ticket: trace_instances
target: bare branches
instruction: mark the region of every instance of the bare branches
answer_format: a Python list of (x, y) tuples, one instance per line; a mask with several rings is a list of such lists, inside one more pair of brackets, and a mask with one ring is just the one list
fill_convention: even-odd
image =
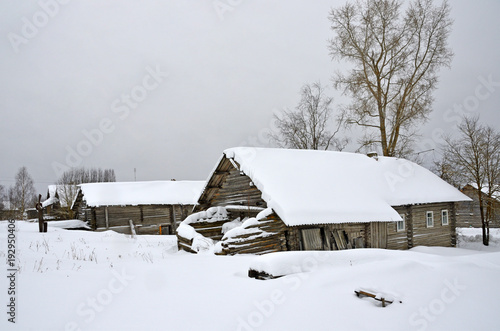
[(487, 201), (491, 201), (499, 193), (500, 185), (500, 133), (496, 131), (492, 128), (481, 124), (478, 117), (469, 118), (465, 117), (462, 122), (458, 127), (459, 136), (456, 140), (449, 137), (445, 138), (446, 145), (444, 151), (444, 158), (443, 162), (454, 168), (454, 172), (460, 174), (463, 183), (468, 184), (472, 184), (477, 189), (481, 218), (483, 225), (483, 243), (488, 246), (488, 237), (486, 233), (489, 222), (493, 216), (493, 210)]
[(73, 211), (71, 210), (72, 204), (77, 194), (78, 189), (77, 185), (84, 183), (107, 182), (115, 182), (116, 180), (115, 174), (113, 169), (90, 168), (90, 169), (80, 167), (82, 168), (72, 168), (64, 172), (57, 181), (56, 189), (59, 200), (61, 206), (61, 210), (58, 216), (64, 219), (73, 217)]
[(342, 150), (347, 144), (347, 139), (338, 139), (335, 137), (339, 132), (344, 121), (345, 113), (341, 113), (336, 120), (337, 124), (333, 132), (329, 131), (329, 126), (332, 112), (331, 105), (333, 98), (329, 97), (324, 94), (324, 89), (320, 83), (305, 84), (301, 90), (301, 100), (294, 111), (286, 110), (280, 116), (274, 115), (278, 132), (273, 132), (269, 135), (271, 140), (275, 142), (281, 147), (300, 149), (322, 149), (326, 150), (332, 148), (338, 150)]
[(342, 7), (331, 10), (329, 18), (335, 37), (329, 41), (330, 54), (334, 59), (351, 61), (355, 67), (347, 74), (337, 73), (334, 77), (334, 86), (353, 98), (349, 109), (347, 123), (362, 126), (366, 130), (378, 132), (380, 144), (384, 155), (393, 156), (405, 149), (399, 146), (403, 135), (408, 142), (408, 131), (427, 119), (433, 99), (432, 92), (436, 87), (438, 69), (442, 66), (449, 66), (453, 55), (447, 44), (452, 22), (449, 16), (450, 9), (446, 0), (439, 6), (434, 6), (432, 0), (414, 0), (403, 15), (400, 1), (392, 0), (368, 0), (363, 2), (349, 3)]
[(15, 184), (9, 190), (9, 198), (11, 205), (11, 209), (18, 209), (22, 216), (28, 208), (33, 207), (36, 200), (35, 193), (34, 182), (26, 167), (24, 166), (18, 169), (18, 171), (15, 177)]
[(113, 169), (92, 168), (88, 169), (81, 167), (83, 168), (72, 168), (64, 172), (60, 177), (57, 182), (57, 184), (62, 185), (76, 185), (84, 183), (103, 182), (115, 182), (116, 180), (115, 174)]

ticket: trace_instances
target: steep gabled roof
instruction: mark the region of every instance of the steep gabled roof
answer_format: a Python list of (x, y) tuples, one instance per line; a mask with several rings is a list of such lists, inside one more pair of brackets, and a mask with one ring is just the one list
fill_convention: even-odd
[(116, 205), (120, 206), (129, 205), (163, 205), (178, 204), (191, 205), (195, 204), (205, 183), (204, 181), (144, 181), (140, 182), (122, 182), (100, 183), (91, 183), (79, 185), (83, 200), (85, 200), (88, 206), (109, 206)]
[(280, 217), (289, 226), (317, 224), (356, 222), (391, 221), (400, 220), (400, 216), (391, 206), (471, 200), (469, 198), (425, 168), (404, 159), (385, 157), (371, 158), (362, 154), (340, 152), (240, 147), (225, 150), (222, 159), (232, 159), (241, 171), (251, 179), (254, 184), (262, 193), (262, 198)]
[(47, 198), (42, 204), (43, 207), (45, 207), (59, 202), (61, 207), (69, 207), (75, 198), (78, 191), (76, 185), (71, 185), (48, 185)]

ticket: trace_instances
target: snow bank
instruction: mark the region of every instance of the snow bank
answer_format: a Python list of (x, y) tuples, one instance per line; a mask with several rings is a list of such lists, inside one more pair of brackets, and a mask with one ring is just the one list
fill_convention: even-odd
[(57, 221), (52, 221), (48, 222), (48, 228), (52, 228), (71, 229), (81, 229), (79, 228), (91, 229), (86, 222), (76, 219), (71, 220)]
[(359, 222), (390, 221), (400, 220), (400, 216), (391, 206), (412, 204), (470, 200), (469, 198), (426, 169), (407, 160), (387, 157), (370, 158), (365, 155), (341, 152), (240, 147), (224, 150), (225, 157), (233, 159), (240, 164), (240, 169), (248, 176), (262, 193), (262, 197), (287, 225), (292, 226), (313, 224)]
[(457, 247), (474, 250), (481, 251), (500, 251), (500, 229), (496, 228), (490, 229), (490, 235), (489, 246), (484, 246), (482, 236), (482, 228), (457, 228)]
[[(167, 327), (172, 330), (329, 330), (333, 328), (341, 330), (494, 330), (498, 329), (497, 307), (500, 287), (495, 285), (500, 277), (500, 253), (482, 252), (472, 255), (462, 249), (453, 249), (465, 254), (450, 256), (439, 247), (427, 247), (426, 252), (361, 249), (330, 252), (291, 252), (305, 255), (288, 256), (287, 252), (260, 256), (238, 255), (231, 257), (177, 252), (176, 236), (138, 236), (134, 238), (113, 232), (69, 231), (49, 227), (48, 233), (38, 233), (38, 223), (17, 221), (16, 266), (20, 268), (16, 282), (16, 301), (18, 312), (15, 326), (7, 321), (6, 315), (0, 321), (0, 330), (161, 330)], [(248, 267), (261, 259), (274, 257), (275, 261), (267, 261), (269, 265), (286, 267), (285, 263), (307, 271), (268, 281), (260, 281), (247, 277)], [(360, 300), (353, 292), (359, 287), (400, 299), (404, 304), (393, 304), (385, 308), (378, 308), (372, 299)], [(7, 222), (0, 222), (0, 256), (7, 257)], [(8, 277), (2, 276), (0, 283), (7, 301)], [(168, 311), (168, 325), (163, 317)]]
[(80, 188), (86, 201), (88, 206), (134, 205), (169, 204), (196, 204), (202, 189), (205, 183), (204, 181), (146, 181), (142, 182), (124, 182), (102, 183), (95, 183), (81, 184)]

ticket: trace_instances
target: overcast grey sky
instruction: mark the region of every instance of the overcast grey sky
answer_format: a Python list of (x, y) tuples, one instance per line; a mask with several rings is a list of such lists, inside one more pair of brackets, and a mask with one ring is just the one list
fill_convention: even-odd
[[(42, 0), (36, 1), (3, 1), (0, 5), (0, 152), (0, 185), (11, 186), (18, 167), (27, 166), (41, 193), (58, 178), (58, 169), (74, 165), (114, 168), (119, 181), (132, 181), (137, 167), (137, 180), (186, 179), (205, 179), (224, 149), (240, 145), (267, 145), (264, 134), (270, 127), (273, 111), (295, 106), (299, 99), (299, 90), (304, 83), (318, 81), (329, 86), (329, 94), (335, 97), (335, 105), (345, 101), (331, 86), (330, 77), (344, 65), (330, 59), (327, 48), (327, 39), (332, 37), (327, 17), (330, 9), (346, 2), (331, 0), (242, 1), (238, 0), (170, 1), (96, 0), (92, 1)], [(432, 147), (431, 134), (453, 131), (460, 105), (467, 113), (480, 113), (483, 121), (499, 128), (500, 88), (500, 0), (458, 1), (451, 2), (454, 25), (450, 43), (455, 53), (452, 69), (442, 69), (431, 120), (422, 130), (421, 148)]]

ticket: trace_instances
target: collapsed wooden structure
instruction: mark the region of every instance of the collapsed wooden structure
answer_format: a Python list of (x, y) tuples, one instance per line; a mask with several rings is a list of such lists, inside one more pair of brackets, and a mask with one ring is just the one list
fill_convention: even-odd
[[(424, 168), (405, 160), (381, 157), (376, 159), (360, 154), (320, 151), (309, 151), (250, 148), (236, 148), (226, 150), (208, 180), (195, 208), (194, 212), (202, 212), (214, 207), (224, 208), (227, 216), (215, 222), (209, 219), (191, 219), (188, 225), (191, 230), (178, 232), (179, 248), (195, 253), (199, 247), (193, 248), (193, 243), (202, 237), (212, 240), (217, 254), (265, 253), (290, 250), (334, 250), (360, 248), (408, 249), (417, 246), (455, 246), (456, 202), (471, 200)], [(235, 220), (239, 220), (231, 230), (223, 228)], [(308, 182), (311, 170), (315, 175), (315, 182)], [(361, 170), (351, 169), (354, 165)], [(301, 204), (302, 199), (309, 201)]]
[(136, 234), (173, 234), (178, 223), (184, 219), (190, 214), (203, 186), (204, 181), (153, 181), (149, 182), (118, 182), (81, 184), (74, 202), (72, 208), (76, 218), (88, 223), (91, 228), (96, 231), (111, 230), (121, 233), (132, 234), (135, 230)]

